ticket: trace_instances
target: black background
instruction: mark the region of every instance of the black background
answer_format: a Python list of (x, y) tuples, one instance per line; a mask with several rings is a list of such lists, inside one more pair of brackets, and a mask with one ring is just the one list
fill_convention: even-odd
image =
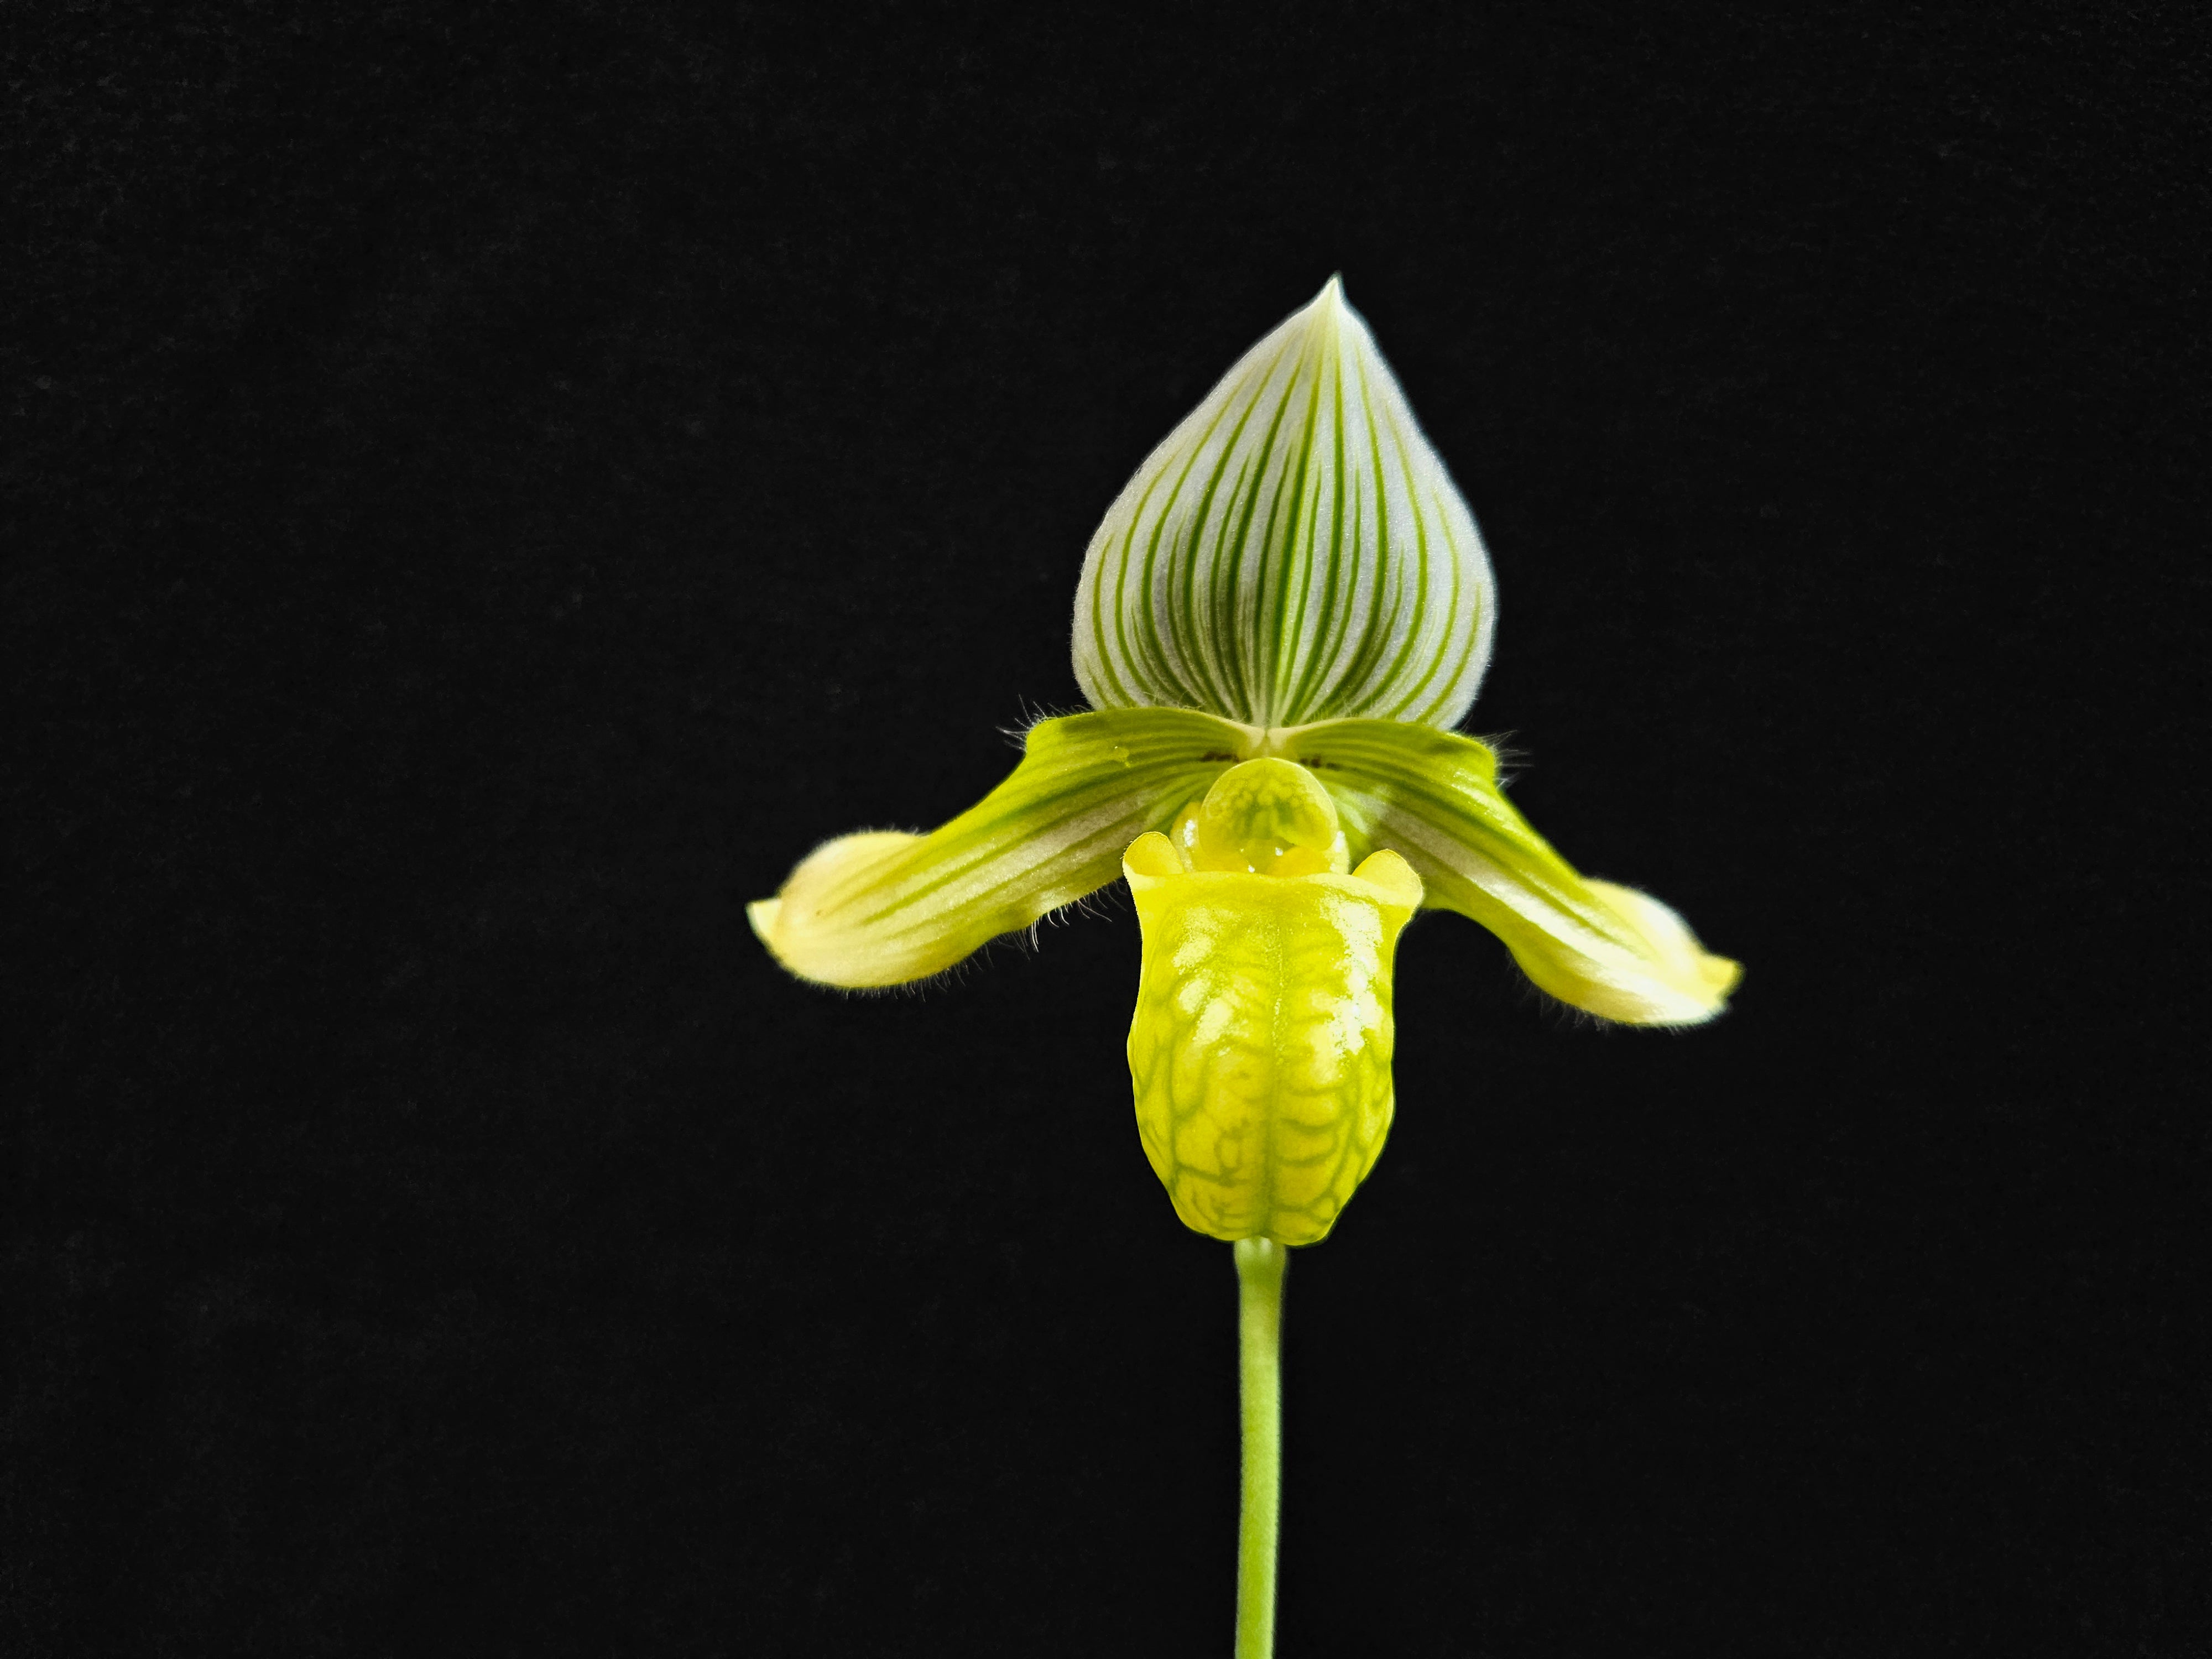
[(911, 994), (847, 999), (784, 978), (741, 914), (825, 836), (948, 817), (1012, 765), (1004, 729), (1077, 704), (1066, 629), (1084, 542), (1124, 477), (1244, 348), (1340, 270), (1486, 532), (1503, 594), (1496, 665), (1470, 724), (1523, 752), (1517, 800), (1570, 857), (1664, 896), (1749, 975), (1728, 1018), (1688, 1035), (1595, 1030), (1540, 1004), (1480, 929), (1433, 916), (1401, 948), (1398, 1127), (1337, 1235), (1291, 1267), (1282, 1655), (2202, 1653), (2212, 1651), (2204, 1113), (2181, 1080), (2201, 1042), (2201, 720), (2208, 53), (2197, 4), (1470, 9), (1455, 21), (1377, 7), (1162, 27), (1078, 11), (851, 7), (832, 25), (641, 6), (9, 8), (7, 833), (30, 905), (4, 989), (24, 1083), (11, 1104), (3, 1648), (11, 1654), (1218, 1654), (1228, 1647), (1234, 1513), (1233, 1282), (1226, 1249), (1182, 1232), (1139, 1155), (1121, 1055), (1138, 947), (1120, 904)]

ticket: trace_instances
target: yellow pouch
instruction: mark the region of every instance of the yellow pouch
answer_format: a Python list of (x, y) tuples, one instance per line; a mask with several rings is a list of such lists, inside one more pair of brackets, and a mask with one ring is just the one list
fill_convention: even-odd
[(1397, 935), (1422, 900), (1421, 881), (1395, 852), (1378, 851), (1350, 872), (1333, 802), (1306, 769), (1276, 758), (1236, 766), (1177, 820), (1171, 834), (1149, 833), (1129, 846), (1122, 863), (1143, 929), (1143, 968), (1128, 1046), (1140, 1140), (1184, 1224), (1219, 1240), (1269, 1237), (1288, 1246), (1323, 1239), (1377, 1157), (1392, 1117), (1392, 963)]

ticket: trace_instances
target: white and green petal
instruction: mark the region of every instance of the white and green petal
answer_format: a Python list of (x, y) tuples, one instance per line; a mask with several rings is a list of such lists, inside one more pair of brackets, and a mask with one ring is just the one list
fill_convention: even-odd
[(1024, 760), (981, 803), (932, 833), (863, 832), (825, 842), (796, 867), (777, 896), (749, 907), (753, 928), (784, 967), (799, 977), (834, 986), (871, 988), (905, 982), (944, 971), (996, 936), (1021, 929), (1117, 878), (1124, 849), (1140, 835), (1161, 827), (1248, 752), (1257, 733), (1203, 714), (1176, 708), (1112, 709), (1041, 722), (1026, 734)]
[(1353, 857), (1382, 847), (1401, 853), (1424, 884), (1427, 906), (1457, 910), (1498, 935), (1534, 984), (1559, 1000), (1607, 1019), (1637, 1024), (1685, 1026), (1717, 1016), (1741, 974), (1738, 963), (1705, 951), (1677, 913), (1645, 893), (1582, 876), (1542, 839), (1506, 799), (1497, 781), (1495, 757), (1485, 745), (1464, 737), (1395, 722), (1347, 720), (1269, 736), (1271, 749), (1314, 769), (1338, 806)]
[(1496, 610), (1492, 571), (1471, 514), (1417, 422), (1365, 325), (1334, 281), (1254, 347), (1137, 471), (1091, 539), (1079, 589), (1073, 639), (1075, 674), (1094, 707), (1172, 706), (1203, 709), (1258, 727), (1295, 726), (1338, 717), (1369, 717), (1449, 728), (1471, 706), (1488, 659)]

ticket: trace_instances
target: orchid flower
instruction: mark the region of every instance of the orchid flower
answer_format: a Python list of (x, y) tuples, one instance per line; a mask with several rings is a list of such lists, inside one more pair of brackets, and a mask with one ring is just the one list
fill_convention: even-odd
[(1336, 279), (1243, 358), (1139, 468), (1090, 542), (1075, 602), (1073, 665), (1092, 711), (1030, 726), (1021, 764), (980, 803), (933, 832), (851, 834), (818, 847), (749, 917), (776, 960), (800, 979), (848, 988), (887, 987), (939, 974), (996, 938), (1125, 878), (1143, 929), (1143, 958), (1128, 1047), (1140, 1144), (1187, 1226), (1237, 1246), (1243, 1306), (1245, 1480), (1237, 1654), (1266, 1655), (1272, 1642), (1279, 1304), (1285, 1248), (1322, 1241), (1376, 1158), (1394, 1112), (1392, 969), (1396, 936), (1418, 908), (1453, 909), (1492, 931), (1542, 992), (1605, 1020), (1642, 1025), (1694, 1025), (1718, 1014), (1741, 969), (1704, 950), (1675, 912), (1644, 892), (1581, 876), (1507, 800), (1492, 750), (1454, 729), (1471, 707), (1489, 658), (1496, 611), (1492, 572), (1473, 519)]

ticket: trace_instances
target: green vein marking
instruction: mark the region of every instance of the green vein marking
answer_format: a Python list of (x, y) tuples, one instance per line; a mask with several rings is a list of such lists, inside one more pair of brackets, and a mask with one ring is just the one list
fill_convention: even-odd
[[(1449, 648), (1457, 622), (1457, 558), (1455, 550), (1451, 562), (1452, 600), (1434, 628), (1425, 621), (1393, 665), (1393, 684), (1401, 672), (1411, 672), (1410, 660), (1417, 645), (1426, 647), (1429, 665), (1390, 710), (1389, 719), (1407, 718), (1406, 711), (1416, 704), (1437, 675)], [(1401, 447), (1401, 474), (1415, 517), (1419, 544), (1424, 601), (1433, 596), (1430, 586), (1431, 514), (1423, 509), (1437, 506), (1432, 496), (1425, 500), (1412, 452)], [(1425, 720), (1437, 711), (1433, 704), (1413, 718)], [(1448, 520), (1443, 532), (1449, 544), (1449, 534)]]
[[(1187, 482), (1240, 394), (1251, 383), (1252, 373), (1247, 370), (1218, 394), (1221, 399), (1188, 449), (1188, 456), (1169, 497), (1162, 502), (1147, 542), (1144, 587), (1147, 634), (1161, 671), (1158, 677), (1163, 689), (1172, 689), (1186, 706), (1206, 707), (1196, 689), (1184, 682), (1181, 652), (1174, 649), (1170, 663), (1171, 643), (1159, 634), (1161, 617), (1152, 577), (1161, 541)], [(1170, 543), (1170, 576), (1173, 569), (1173, 546)]]
[(1349, 512), (1348, 552), (1342, 559), (1344, 574), (1340, 585), (1335, 580), (1339, 556), (1333, 548), (1330, 567), (1332, 601), (1325, 606), (1310, 645), (1303, 686), (1296, 700), (1297, 714), (1287, 717), (1294, 723), (1306, 724), (1319, 717), (1314, 711), (1344, 680), (1340, 657), (1354, 611), (1359, 576), (1363, 574), (1359, 544), (1363, 506), (1358, 476), (1340, 465), (1336, 471), (1335, 516), (1340, 526)]
[[(1404, 489), (1415, 542), (1415, 583), (1413, 592), (1416, 614), (1382, 683), (1385, 688), (1396, 689), (1411, 676), (1416, 653), (1425, 652), (1433, 659), (1441, 654), (1436, 630), (1424, 613), (1432, 591), (1431, 544), (1418, 477), (1421, 437), (1416, 430), (1409, 435), (1400, 419), (1400, 407), (1395, 404), (1386, 409), (1400, 482)], [(1388, 717), (1397, 718), (1419, 695), (1423, 680), (1404, 693)], [(1444, 638), (1449, 639), (1449, 617), (1443, 619)]]
[(1320, 562), (1317, 536), (1310, 532), (1306, 547), (1308, 580), (1300, 609), (1299, 624), (1295, 637), (1298, 660), (1286, 666), (1295, 674), (1285, 697), (1280, 718), (1285, 724), (1301, 724), (1312, 673), (1325, 654), (1327, 635), (1334, 611), (1334, 596), (1343, 538), (1343, 413), (1341, 392), (1341, 354), (1334, 353), (1320, 368), (1328, 381), (1330, 425), (1328, 435), (1329, 465), (1325, 477), (1316, 477), (1312, 525), (1317, 527), (1322, 516), (1322, 490), (1328, 490), (1328, 556), (1321, 584), (1321, 609), (1310, 627), (1307, 620), (1315, 568)]
[[(1467, 684), (1467, 670), (1482, 647), (1482, 592), (1479, 587), (1467, 594), (1467, 623), (1460, 627), (1460, 659), (1451, 665), (1451, 678), (1446, 683), (1431, 714), (1443, 714), (1462, 684)], [(1463, 596), (1458, 572), (1468, 561), (1460, 548), (1458, 532), (1451, 524), (1447, 502), (1437, 502), (1437, 509), (1444, 517), (1444, 539), (1451, 543), (1451, 617), (1456, 627), (1460, 622), (1460, 599)]]
[[(1282, 578), (1278, 586), (1275, 615), (1262, 636), (1270, 645), (1267, 708), (1261, 724), (1271, 726), (1289, 721), (1279, 720), (1279, 712), (1288, 706), (1284, 676), (1286, 655), (1301, 635), (1313, 569), (1310, 550), (1312, 511), (1309, 507), (1306, 488), (1320, 404), (1320, 367), (1315, 363), (1311, 392), (1308, 396), (1292, 499), (1293, 518), (1285, 541)], [(1295, 620), (1289, 610), (1290, 566), (1295, 560), (1300, 585)], [(1301, 375), (1310, 365), (1302, 360)], [(1318, 483), (1313, 494), (1317, 505)]]
[(1116, 500), (1097, 536), (1085, 592), (1091, 613), (1083, 632), (1101, 700), (1217, 710), (1263, 726), (1354, 715), (1426, 723), (1455, 715), (1480, 680), (1491, 615), (1479, 535), (1462, 535), (1466, 512), (1355, 315), (1311, 317), (1309, 307), (1239, 363)]
[(1462, 570), (1468, 566), (1468, 554), (1460, 547), (1449, 509), (1451, 504), (1438, 492), (1431, 493), (1443, 536), (1451, 548), (1453, 576), (1450, 604), (1447, 613), (1462, 643), (1459, 656), (1436, 702), (1428, 711), (1431, 719), (1447, 711), (1466, 678), (1468, 666), (1481, 647), (1481, 618), (1482, 596), (1479, 586), (1468, 598), (1467, 613), (1474, 625), (1463, 627), (1459, 624), (1462, 613)]
[[(1409, 552), (1412, 569), (1411, 615), (1401, 629), (1401, 618), (1407, 604), (1407, 577), (1401, 572), (1391, 588), (1389, 616), (1373, 632), (1373, 662), (1365, 667), (1364, 683), (1372, 690), (1360, 700), (1360, 714), (1380, 715), (1386, 701), (1396, 696), (1419, 655), (1431, 649), (1425, 644), (1429, 633), (1425, 580), (1428, 566), (1426, 539), (1417, 499), (1408, 497), (1409, 513), (1398, 523), (1397, 541), (1408, 540), (1407, 524), (1410, 523), (1410, 548), (1394, 545), (1394, 554), (1403, 560)], [(1378, 500), (1387, 505), (1393, 483), (1403, 487), (1406, 456), (1394, 443), (1387, 457), (1379, 437), (1375, 453)]]
[[(1393, 818), (1411, 819), (1488, 866), (1508, 885), (1571, 918), (1595, 937), (1641, 957), (1642, 945), (1620, 921), (1576, 890), (1584, 879), (1525, 821), (1493, 783), (1495, 757), (1473, 739), (1459, 738), (1449, 748), (1466, 744), (1483, 787), (1434, 781), (1428, 769), (1386, 733), (1373, 737), (1340, 729), (1315, 746), (1334, 749), (1340, 767), (1368, 786), (1364, 789), (1333, 781), (1332, 787), (1370, 804), (1378, 842)], [(1443, 862), (1443, 870), (1526, 925), (1534, 926), (1508, 901), (1481, 888), (1468, 872)], [(1427, 862), (1436, 856), (1416, 847), (1413, 851)]]
[(1310, 634), (1304, 625), (1303, 607), (1299, 633), (1301, 659), (1285, 706), (1284, 723), (1295, 724), (1304, 721), (1316, 674), (1323, 670), (1334, 649), (1331, 636), (1338, 610), (1340, 590), (1347, 579), (1343, 575), (1346, 488), (1342, 342), (1333, 337), (1332, 343), (1340, 348), (1329, 357), (1326, 366), (1330, 382), (1330, 455), (1329, 547), (1321, 610)]
[[(1269, 421), (1257, 454), (1249, 459), (1245, 475), (1250, 478), (1250, 487), (1231, 496), (1232, 507), (1241, 499), (1243, 510), (1234, 515), (1234, 537), (1230, 538), (1230, 515), (1224, 515), (1223, 534), (1231, 551), (1224, 561), (1217, 554), (1215, 608), (1212, 617), (1217, 631), (1217, 650), (1236, 684), (1237, 715), (1249, 721), (1255, 719), (1257, 700), (1253, 677), (1253, 665), (1245, 646), (1243, 575), (1251, 527), (1264, 483), (1273, 470), (1273, 459), (1286, 409), (1286, 395), (1273, 397)], [(1269, 363), (1266, 391), (1287, 352), (1287, 343)], [(1264, 550), (1260, 563), (1264, 574)]]
[[(1116, 765), (1109, 780), (1094, 775), (1059, 791), (1022, 801), (1017, 809), (932, 847), (927, 836), (878, 877), (840, 899), (857, 902), (864, 892), (882, 893), (884, 902), (856, 917), (857, 925), (866, 927), (915, 907), (1036, 840), (1043, 831), (1034, 821), (1042, 815), (1056, 824), (1124, 799), (1127, 804), (1110, 822), (986, 884), (961, 907), (989, 908), (992, 896), (1039, 886), (1119, 852), (1134, 835), (1123, 833), (1133, 823), (1158, 828), (1226, 768), (1176, 757), (1145, 768), (1146, 775), (1134, 780)], [(916, 915), (903, 931), (935, 923), (932, 915)], [(930, 856), (918, 867), (908, 860), (927, 847)], [(1029, 822), (1019, 826), (1006, 821), (1017, 814)]]
[(1219, 710), (1241, 720), (1249, 718), (1249, 711), (1242, 700), (1243, 688), (1243, 665), (1234, 627), (1237, 599), (1234, 580), (1242, 550), (1231, 539), (1231, 531), (1249, 514), (1249, 504), (1240, 511), (1238, 504), (1256, 497), (1261, 461), (1248, 452), (1240, 460), (1227, 505), (1220, 519), (1207, 571), (1205, 621), (1205, 634), (1224, 687)]
[[(1174, 720), (1177, 732), (1152, 739), (1163, 752), (1128, 765), (1113, 757), (1113, 749), (1144, 740), (1142, 735), (1110, 726), (1094, 732), (1058, 734), (1058, 744), (1077, 751), (1040, 770), (1046, 775), (1022, 781), (1020, 767), (983, 799), (908, 849), (911, 854), (930, 842), (932, 878), (910, 893), (925, 895), (988, 864), (1003, 843), (1030, 842), (1080, 811), (1126, 798), (1133, 814), (1146, 797), (1180, 777), (1217, 775), (1234, 760), (1213, 763), (1202, 758), (1235, 740), (1214, 717), (1192, 713)], [(948, 836), (951, 826), (988, 806), (1000, 796), (994, 811)], [(980, 848), (983, 855), (957, 863), (963, 854)], [(891, 878), (863, 881), (862, 888), (878, 886)], [(1081, 805), (1054, 812), (1069, 801)], [(1084, 756), (1084, 749), (1104, 751)]]
[[(1244, 638), (1253, 647), (1248, 658), (1250, 683), (1249, 721), (1263, 726), (1273, 724), (1270, 696), (1273, 661), (1270, 637), (1265, 623), (1272, 581), (1277, 604), (1286, 579), (1290, 555), (1287, 550), (1296, 520), (1300, 472), (1298, 466), (1285, 465), (1277, 472), (1266, 525), (1257, 546), (1260, 559), (1249, 614)], [(1279, 557), (1274, 555), (1279, 547), (1285, 550)]]
[(1195, 465), (1205, 440), (1200, 439), (1200, 446), (1189, 451), (1173, 484), (1150, 525), (1139, 584), (1140, 604), (1138, 617), (1142, 636), (1141, 666), (1152, 695), (1146, 700), (1156, 702), (1188, 704), (1191, 700), (1170, 665), (1166, 645), (1159, 632), (1160, 622), (1154, 577), (1161, 542), (1184, 483)]
[[(1375, 668), (1395, 629), (1402, 605), (1402, 585), (1395, 580), (1395, 549), (1388, 504), (1388, 474), (1382, 455), (1382, 425), (1375, 416), (1370, 376), (1363, 362), (1360, 379), (1361, 405), (1369, 441), (1369, 462), (1374, 492), (1376, 565), (1370, 587), (1370, 603), (1361, 641), (1346, 675), (1343, 686), (1356, 698), (1356, 710), (1363, 713), (1389, 690), (1389, 680), (1376, 681)], [(1387, 591), (1390, 603), (1386, 620), (1382, 598)]]
[(1366, 456), (1352, 453), (1358, 439), (1345, 418), (1347, 376), (1362, 418), (1360, 428), (1371, 447), (1372, 421), (1365, 397), (1364, 365), (1355, 352), (1340, 359), (1338, 435), (1340, 514), (1349, 511), (1350, 523), (1335, 635), (1316, 661), (1321, 672), (1304, 702), (1310, 720), (1348, 692), (1357, 695), (1360, 682), (1353, 676), (1353, 627), (1371, 628), (1376, 582), (1387, 566), (1387, 547), (1374, 539), (1368, 521), (1374, 513), (1375, 483), (1364, 469)]
[[(1216, 660), (1199, 649), (1202, 633), (1194, 592), (1200, 565), (1199, 547), (1212, 514), (1213, 500), (1246, 427), (1260, 404), (1256, 394), (1245, 401), (1243, 409), (1222, 446), (1219, 457), (1190, 522), (1188, 557), (1184, 574), (1182, 632), (1188, 634), (1194, 665), (1211, 670)], [(1225, 708), (1229, 703), (1224, 687), (1216, 682), (1212, 672), (1202, 673), (1206, 697), (1200, 702), (1202, 708)]]
[(1103, 631), (1104, 613), (1097, 603), (1097, 590), (1103, 586), (1109, 562), (1107, 556), (1100, 559), (1093, 596), (1093, 634), (1100, 660), (1114, 680), (1116, 691), (1131, 703), (1144, 702), (1143, 688), (1123, 683), (1124, 673), (1134, 679), (1134, 654), (1127, 639), (1128, 611), (1126, 591), (1129, 571), (1128, 543), (1133, 538), (1145, 504), (1168, 471), (1164, 462), (1151, 473), (1128, 515), (1119, 555), (1111, 555), (1112, 538), (1102, 543), (1102, 550), (1109, 550), (1115, 585), (1111, 615), (1119, 653), (1109, 647)]
[[(1391, 712), (1392, 718), (1410, 718), (1427, 724), (1443, 716), (1474, 689), (1467, 684), (1468, 665), (1482, 648), (1481, 617), (1483, 586), (1474, 582), (1474, 627), (1467, 628), (1462, 604), (1463, 580), (1474, 568), (1468, 550), (1461, 546), (1455, 526), (1455, 492), (1438, 459), (1426, 452), (1425, 478), (1416, 478), (1410, 453), (1407, 456), (1405, 483), (1423, 532), (1423, 570), (1426, 578), (1428, 531), (1433, 526), (1449, 551), (1449, 594), (1436, 633), (1432, 635), (1431, 659), (1426, 671), (1409, 687)], [(1425, 705), (1420, 702), (1445, 665), (1455, 641), (1459, 654), (1432, 697)], [(1419, 705), (1419, 712), (1408, 717), (1407, 711)]]

